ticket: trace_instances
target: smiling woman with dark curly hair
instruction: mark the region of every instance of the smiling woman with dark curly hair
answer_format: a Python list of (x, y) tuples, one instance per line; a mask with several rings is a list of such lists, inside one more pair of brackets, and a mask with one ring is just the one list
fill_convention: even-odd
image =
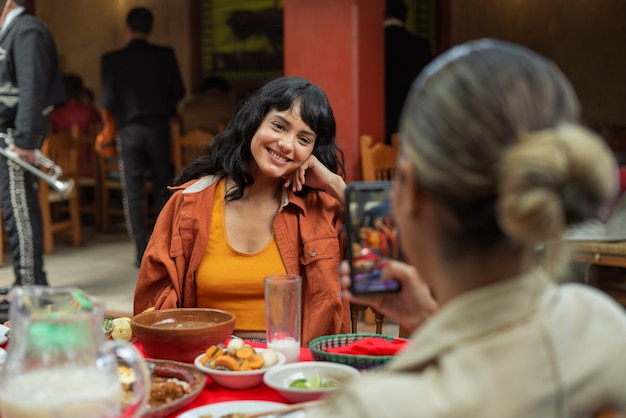
[(222, 133), (216, 135), (204, 153), (182, 170), (175, 182), (174, 193), (158, 218), (141, 266), (135, 296), (135, 313), (151, 308), (208, 307), (234, 312), (237, 318), (235, 333), (240, 337), (265, 339), (265, 308), (263, 278), (268, 275), (289, 273), (301, 276), (303, 280), (302, 344), (306, 344), (316, 336), (350, 331), (349, 303), (341, 300), (338, 268), (344, 252), (341, 231), (343, 220), (343, 155), (336, 144), (334, 115), (326, 96), (320, 88), (301, 78), (289, 76), (271, 80), (245, 101)]

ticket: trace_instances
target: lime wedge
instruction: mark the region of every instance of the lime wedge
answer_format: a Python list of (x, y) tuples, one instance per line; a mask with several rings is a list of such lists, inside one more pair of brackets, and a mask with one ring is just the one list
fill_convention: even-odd
[(308, 379), (298, 379), (293, 381), (289, 384), (289, 386), (290, 388), (307, 389), (309, 388), (309, 384), (307, 380)]
[(318, 372), (309, 379), (309, 384), (311, 388), (316, 389), (320, 387), (322, 380), (321, 375)]
[(321, 385), (322, 388), (331, 388), (339, 386), (339, 383), (333, 380), (325, 380)]

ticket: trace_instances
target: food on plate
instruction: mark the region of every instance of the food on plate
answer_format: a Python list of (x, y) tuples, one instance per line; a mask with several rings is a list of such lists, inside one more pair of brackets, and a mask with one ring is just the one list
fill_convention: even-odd
[(308, 389), (329, 388), (336, 387), (340, 385), (338, 382), (332, 379), (324, 379), (318, 372), (308, 379), (304, 378), (293, 380), (289, 385), (290, 388), (303, 389)]
[(115, 340), (122, 341), (129, 341), (132, 337), (132, 330), (131, 319), (128, 317), (113, 317), (105, 316), (102, 327), (103, 331), (107, 337)]
[(122, 387), (122, 407), (125, 408), (130, 405), (135, 395), (133, 389), (134, 391), (134, 384), (136, 380), (135, 372), (132, 368), (125, 365), (118, 365), (118, 374)]
[(190, 384), (177, 378), (170, 378), (153, 375), (151, 379), (151, 386), (149, 404), (151, 408), (157, 407), (183, 397), (186, 394), (190, 393)]
[(136, 379), (135, 371), (130, 367), (123, 365), (118, 365), (118, 372), (120, 383), (121, 381), (123, 391), (132, 391), (133, 385)]
[(194, 384), (196, 379), (194, 375), (189, 371), (185, 369), (177, 367), (170, 366), (165, 364), (155, 364), (153, 370), (152, 374), (157, 376), (173, 378), (179, 379), (184, 381), (192, 385)]
[(272, 366), (278, 363), (279, 359), (278, 355), (276, 351), (271, 349), (267, 349), (261, 354), (267, 366), (268, 367)]
[[(188, 370), (181, 368), (167, 365), (157, 364), (153, 364), (150, 382), (150, 396), (148, 403), (148, 408), (157, 408), (161, 406), (172, 402), (190, 393), (192, 386), (196, 380), (195, 376)], [(123, 365), (118, 365), (118, 373), (122, 384), (123, 394), (122, 403), (125, 408), (132, 400), (134, 395), (133, 390), (133, 385), (136, 379), (134, 372), (130, 367)]]
[(229, 341), (227, 345), (220, 344), (209, 347), (202, 358), (201, 363), (206, 367), (218, 370), (241, 371), (247, 371), (270, 367), (278, 363), (278, 354), (273, 350), (269, 349), (259, 352), (241, 339), (236, 338)]
[(235, 338), (228, 342), (226, 349), (228, 354), (234, 357), (237, 351), (245, 346), (244, 340), (239, 338)]
[(131, 319), (127, 317), (121, 317), (113, 319), (113, 327), (112, 331), (111, 336), (114, 340), (123, 341), (129, 341), (132, 336)]

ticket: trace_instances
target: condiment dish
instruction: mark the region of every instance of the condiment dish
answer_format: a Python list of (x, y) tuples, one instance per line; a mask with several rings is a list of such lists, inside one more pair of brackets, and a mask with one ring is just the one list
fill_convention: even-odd
[[(314, 361), (312, 362), (300, 362), (281, 365), (272, 368), (263, 376), (263, 380), (266, 385), (276, 390), (289, 401), (294, 403), (305, 402), (319, 399), (337, 389), (350, 380), (360, 377), (360, 372), (353, 367), (346, 365), (335, 363)], [(298, 387), (291, 387), (294, 382), (301, 383)], [(332, 386), (324, 387), (328, 384), (332, 384)]]

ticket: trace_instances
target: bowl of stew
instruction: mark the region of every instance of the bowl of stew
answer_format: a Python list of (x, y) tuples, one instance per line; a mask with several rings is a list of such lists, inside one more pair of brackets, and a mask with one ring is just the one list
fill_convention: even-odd
[(233, 313), (221, 310), (206, 308), (177, 308), (143, 312), (132, 317), (132, 332), (142, 346), (146, 355), (152, 358), (192, 363), (197, 356), (205, 352), (207, 347), (220, 343), (227, 339), (233, 333), (236, 318)]

